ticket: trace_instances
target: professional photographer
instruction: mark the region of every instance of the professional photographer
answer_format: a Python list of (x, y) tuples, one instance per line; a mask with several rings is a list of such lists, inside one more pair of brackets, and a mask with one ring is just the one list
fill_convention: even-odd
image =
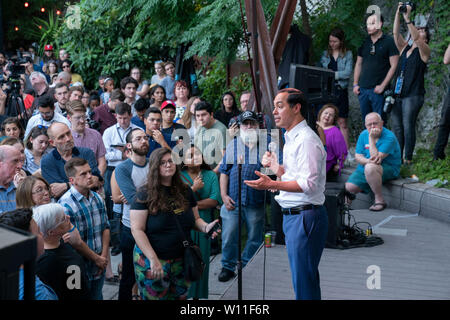
[[(428, 44), (430, 35), (427, 27), (415, 27), (410, 18), (411, 12), (415, 6), (410, 2), (403, 3), (399, 2), (395, 18), (393, 30), (394, 40), (397, 47), (400, 53), (400, 57), (396, 73), (394, 77), (394, 94), (396, 97), (396, 101), (392, 111), (392, 128), (399, 142), (401, 152), (407, 164), (411, 164), (416, 138), (415, 127), (417, 118), (424, 101), (425, 88), (424, 87), (424, 76), (426, 69), (426, 65), (430, 56), (430, 48)], [(400, 33), (400, 19), (401, 14), (407, 26), (410, 34), (410, 38), (413, 42), (411, 46), (403, 37)]]
[(20, 55), (7, 61), (6, 61), (3, 67), (3, 72), (0, 80), (2, 93), (0, 96), (0, 114), (6, 117), (17, 116), (21, 119), (23, 126), (25, 126), (29, 116), (25, 111), (25, 107), (22, 95), (21, 80), (25, 80), (24, 76), (26, 70), (25, 66), (32, 66), (31, 59), (30, 57), (23, 57)]

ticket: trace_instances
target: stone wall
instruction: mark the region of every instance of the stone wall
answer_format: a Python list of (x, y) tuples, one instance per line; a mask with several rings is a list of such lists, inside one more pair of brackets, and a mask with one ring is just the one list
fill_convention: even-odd
[[(416, 128), (417, 136), (416, 148), (433, 148), (437, 134), (437, 126), (439, 122), (444, 98), (447, 91), (449, 75), (449, 68), (443, 64), (443, 56), (436, 56), (436, 52), (432, 52), (431, 61), (438, 63), (443, 66), (437, 71), (444, 76), (445, 81), (439, 84), (435, 83), (436, 75), (432, 72), (427, 72), (425, 78), (426, 92), (424, 105), (419, 114)], [(349, 89), (350, 111), (348, 122), (350, 130), (350, 140), (354, 150), (357, 138), (363, 127), (358, 99), (353, 93), (351, 86)], [(375, 0), (373, 4), (378, 5), (381, 9), (385, 22), (385, 29), (388, 34), (392, 36), (392, 27), (394, 19), (395, 10), (394, 3), (390, 1)], [(427, 24), (431, 27), (431, 41), (433, 41), (433, 34), (434, 22), (432, 16)], [(350, 84), (354, 84), (352, 78)], [(388, 126), (390, 129), (390, 122)]]

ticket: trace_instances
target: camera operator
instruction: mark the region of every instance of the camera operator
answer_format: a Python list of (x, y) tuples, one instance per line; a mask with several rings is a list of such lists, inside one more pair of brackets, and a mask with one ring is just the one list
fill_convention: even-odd
[[(415, 5), (410, 2), (403, 3), (399, 2), (395, 18), (393, 30), (394, 41), (400, 53), (400, 57), (394, 80), (394, 94), (396, 97), (396, 102), (392, 110), (392, 128), (399, 142), (402, 155), (405, 159), (407, 164), (411, 163), (416, 140), (415, 127), (417, 118), (424, 101), (425, 88), (424, 87), (424, 76), (426, 69), (426, 65), (430, 56), (430, 48), (428, 44), (430, 35), (427, 27), (415, 27), (410, 18), (411, 12)], [(400, 21), (402, 15), (408, 28), (412, 44), (409, 44), (400, 33)]]

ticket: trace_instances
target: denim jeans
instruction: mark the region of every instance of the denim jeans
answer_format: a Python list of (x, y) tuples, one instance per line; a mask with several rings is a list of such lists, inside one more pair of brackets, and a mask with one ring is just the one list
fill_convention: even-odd
[(96, 280), (90, 280), (88, 281), (89, 289), (91, 296), (91, 300), (103, 300), (103, 296), (102, 292), (105, 278), (105, 273), (103, 273), (102, 277)]
[[(226, 209), (225, 205), (221, 206), (222, 230), (222, 267), (234, 272), (237, 263), (238, 255), (238, 230), (239, 216), (238, 207), (231, 211)], [(245, 224), (248, 236), (246, 245), (244, 250), (242, 253), (243, 268), (253, 256), (263, 242), (264, 220), (264, 206), (256, 207), (242, 206), (242, 223)]]
[(111, 239), (111, 246), (114, 247), (118, 247), (120, 246), (120, 242), (121, 224), (122, 213), (120, 212), (113, 211), (113, 219), (109, 220), (110, 225)]
[(383, 94), (377, 94), (374, 92), (374, 88), (360, 88), (360, 94), (358, 95), (358, 99), (360, 104), (360, 108), (362, 119), (363, 125), (365, 122), (365, 118), (367, 114), (372, 112), (376, 112), (382, 116), (384, 122), (386, 122), (386, 116), (383, 110), (384, 102), (384, 98)]
[(412, 160), (412, 157), (416, 141), (416, 133), (415, 128), (418, 115), (421, 108), (424, 102), (424, 96), (415, 96), (411, 97), (406, 97), (397, 100), (392, 110), (392, 127), (394, 134), (395, 134), (400, 145), (401, 154), (403, 160), (403, 153), (406, 160)]

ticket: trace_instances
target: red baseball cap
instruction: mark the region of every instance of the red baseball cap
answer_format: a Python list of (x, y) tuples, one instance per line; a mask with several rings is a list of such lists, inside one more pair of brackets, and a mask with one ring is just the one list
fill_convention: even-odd
[(167, 100), (163, 102), (160, 109), (161, 111), (165, 108), (167, 107), (171, 107), (175, 109), (176, 111), (176, 106), (174, 102), (171, 100)]
[(45, 45), (44, 50), (45, 51), (53, 51), (53, 46), (51, 45)]

